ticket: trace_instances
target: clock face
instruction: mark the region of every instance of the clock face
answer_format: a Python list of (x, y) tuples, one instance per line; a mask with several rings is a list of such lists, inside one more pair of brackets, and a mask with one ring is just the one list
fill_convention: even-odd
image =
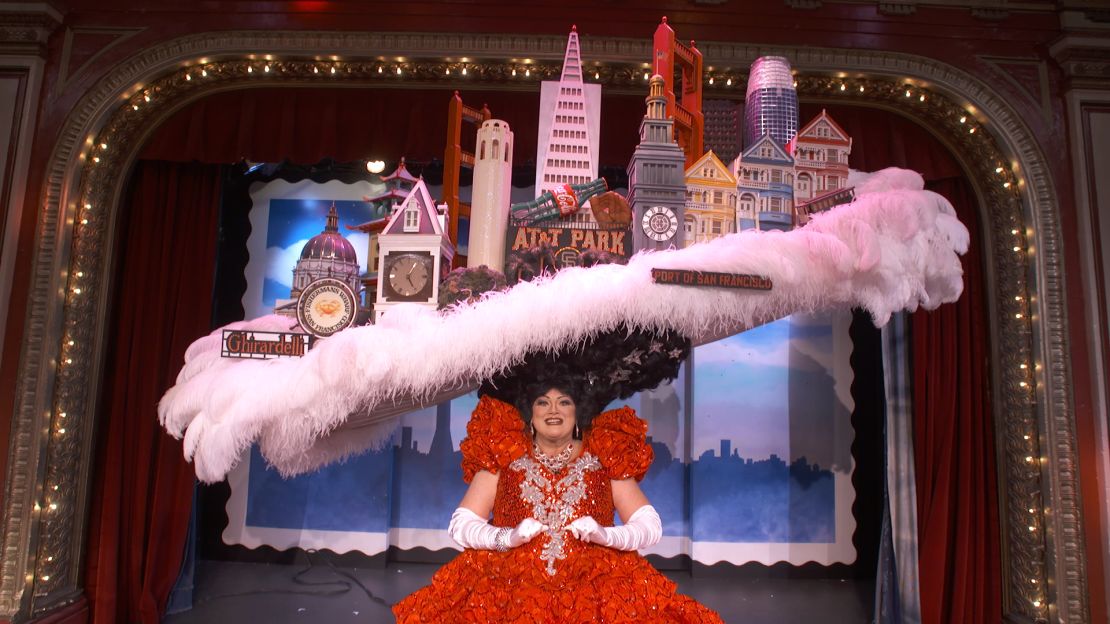
[(391, 255), (387, 260), (387, 277), (390, 288), (401, 297), (415, 297), (424, 291), (429, 283), (432, 276), (432, 259), (429, 255), (403, 254), (395, 257)]
[(674, 211), (667, 207), (655, 206), (645, 210), (641, 224), (644, 233), (653, 240), (661, 242), (669, 240), (677, 233), (679, 225), (678, 219)]

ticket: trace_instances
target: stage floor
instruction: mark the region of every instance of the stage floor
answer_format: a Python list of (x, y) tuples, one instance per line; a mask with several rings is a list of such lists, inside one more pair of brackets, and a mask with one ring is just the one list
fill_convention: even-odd
[[(164, 624), (208, 624), (225, 622), (310, 623), (320, 622), (385, 623), (394, 621), (388, 606), (428, 583), (439, 564), (394, 563), (385, 568), (331, 568), (326, 563), (310, 566), (203, 561), (198, 563), (193, 610), (165, 617)], [(678, 584), (679, 590), (718, 611), (726, 622), (749, 624), (783, 624), (820, 622), (824, 624), (857, 624), (870, 621), (874, 581), (811, 579), (694, 577), (687, 572), (667, 571), (666, 575)]]

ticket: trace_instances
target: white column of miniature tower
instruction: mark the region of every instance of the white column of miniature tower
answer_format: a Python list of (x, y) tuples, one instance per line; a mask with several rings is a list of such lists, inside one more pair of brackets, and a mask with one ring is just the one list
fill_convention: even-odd
[[(537, 141), (536, 174), (535, 190), (537, 196), (560, 184), (588, 182), (598, 177), (598, 148), (599, 144), (601, 85), (584, 83), (577, 29), (573, 26), (568, 38), (560, 82), (542, 81)], [(586, 209), (580, 212), (580, 220), (593, 221), (587, 202)]]
[(473, 169), (473, 180), (467, 266), (474, 267), (484, 265), (503, 272), (510, 202), (512, 167), (513, 134), (508, 124), (503, 120), (491, 119), (484, 122), (478, 130), (475, 148), (475, 165)]

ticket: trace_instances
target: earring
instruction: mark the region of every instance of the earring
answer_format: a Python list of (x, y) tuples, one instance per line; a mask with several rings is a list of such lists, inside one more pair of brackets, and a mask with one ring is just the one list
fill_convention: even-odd
[(531, 437), (535, 438), (535, 430), (534, 425), (531, 421), (529, 424), (529, 429)]
[(575, 438), (581, 438), (581, 435), (579, 427), (576, 422), (574, 433)]

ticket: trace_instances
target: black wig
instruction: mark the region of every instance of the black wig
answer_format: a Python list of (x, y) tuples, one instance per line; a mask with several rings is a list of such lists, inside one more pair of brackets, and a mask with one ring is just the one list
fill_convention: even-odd
[(657, 387), (661, 382), (676, 378), (682, 361), (689, 355), (690, 343), (686, 338), (670, 330), (630, 330), (625, 327), (619, 327), (556, 353), (541, 352), (529, 355), (521, 364), (484, 382), (479, 391), (479, 395), (489, 395), (517, 406), (526, 425), (530, 422), (532, 404), (536, 398), (555, 387), (570, 396), (575, 401), (577, 424), (584, 431), (588, 429), (593, 418), (612, 401), (627, 398), (636, 392)]

